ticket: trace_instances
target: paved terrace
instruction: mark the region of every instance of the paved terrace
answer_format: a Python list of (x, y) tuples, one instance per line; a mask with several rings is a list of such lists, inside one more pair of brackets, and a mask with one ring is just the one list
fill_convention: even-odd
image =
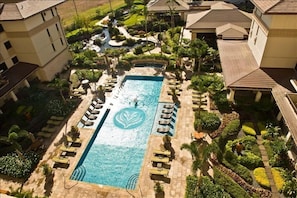
[[(76, 110), (67, 121), (65, 121), (59, 132), (53, 138), (48, 145), (48, 149), (34, 172), (24, 185), (24, 189), (29, 190), (33, 189), (35, 193), (40, 196), (48, 195), (55, 198), (72, 197), (89, 198), (114, 197), (119, 198), (138, 197), (149, 198), (154, 197), (154, 182), (150, 177), (149, 170), (152, 166), (150, 159), (153, 154), (153, 149), (159, 148), (162, 143), (162, 136), (152, 135), (150, 136), (147, 149), (142, 166), (136, 189), (128, 192), (124, 189), (122, 189), (76, 181), (69, 179), (89, 141), (95, 130), (84, 128), (80, 129), (80, 137), (83, 141), (81, 147), (78, 148), (77, 154), (73, 157), (68, 157), (70, 160), (70, 165), (67, 169), (61, 168), (54, 169), (53, 187), (49, 186), (45, 189), (45, 178), (42, 173), (41, 163), (47, 163), (53, 165), (52, 157), (58, 154), (58, 147), (63, 143), (61, 141), (63, 134), (70, 130), (71, 126), (77, 124), (88, 107), (93, 96), (89, 88), (88, 94), (81, 96), (83, 100)], [(191, 168), (192, 162), (190, 152), (183, 150), (182, 152), (180, 149), (181, 144), (190, 142), (192, 132), (194, 132), (193, 124), (194, 120), (194, 112), (192, 111), (191, 90), (186, 90), (191, 81), (184, 81), (182, 88), (182, 92), (179, 98), (181, 104), (178, 110), (177, 118), (175, 128), (175, 134), (172, 138), (172, 146), (175, 152), (175, 158), (170, 163), (171, 166), (168, 177), (168, 183), (164, 183), (165, 197), (176, 198), (184, 197), (186, 184), (186, 176), (191, 174)], [(149, 68), (134, 68), (125, 74), (150, 75), (162, 75), (162, 71), (157, 69)], [(160, 102), (172, 102), (171, 97), (167, 95), (168, 86), (166, 82), (169, 78), (173, 78), (172, 74), (166, 72), (160, 97)], [(20, 187), (20, 183), (9, 181), (0, 180), (0, 188), (9, 190), (10, 185), (15, 188)], [(108, 76), (104, 74), (96, 85), (102, 84)], [(91, 89), (95, 86), (91, 84)]]

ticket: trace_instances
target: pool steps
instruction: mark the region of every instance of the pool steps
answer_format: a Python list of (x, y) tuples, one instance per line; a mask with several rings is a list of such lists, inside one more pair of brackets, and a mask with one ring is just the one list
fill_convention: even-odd
[(86, 170), (84, 166), (82, 165), (77, 168), (75, 170), (71, 176), (70, 179), (80, 181), (82, 181), (86, 173)]

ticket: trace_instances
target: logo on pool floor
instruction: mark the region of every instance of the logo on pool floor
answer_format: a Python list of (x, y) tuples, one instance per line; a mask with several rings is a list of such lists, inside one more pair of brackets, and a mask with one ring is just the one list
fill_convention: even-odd
[(135, 128), (139, 126), (144, 122), (145, 118), (145, 114), (142, 110), (135, 108), (125, 108), (116, 113), (116, 114), (114, 117), (114, 125), (122, 129), (131, 129)]

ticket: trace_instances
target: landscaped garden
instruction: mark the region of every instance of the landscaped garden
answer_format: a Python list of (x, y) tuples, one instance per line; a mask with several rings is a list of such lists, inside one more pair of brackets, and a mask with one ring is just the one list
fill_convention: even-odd
[[(237, 104), (230, 104), (227, 100), (227, 92), (220, 74), (221, 70), (218, 58), (218, 51), (209, 47), (205, 41), (197, 39), (192, 41), (179, 39), (183, 22), (179, 18), (175, 18), (173, 27), (170, 15), (158, 21), (158, 16), (152, 16), (148, 20), (146, 8), (142, 1), (134, 1), (133, 5), (120, 4), (109, 15), (109, 20), (103, 23), (108, 27), (101, 27), (95, 24), (106, 16), (108, 11), (98, 11), (90, 17), (77, 17), (65, 27), (67, 37), (73, 57), (66, 71), (58, 75), (52, 82), (44, 83), (32, 80), (30, 88), (24, 88), (18, 92), (19, 102), (10, 101), (2, 108), (5, 113), (1, 115), (0, 162), (0, 173), (10, 177), (26, 180), (34, 169), (43, 154), (44, 150), (33, 148), (32, 144), (38, 139), (37, 134), (51, 116), (61, 116), (67, 119), (80, 103), (80, 98), (72, 93), (79, 91), (84, 94), (84, 90), (78, 90), (81, 85), (81, 81), (86, 79), (92, 82), (97, 82), (105, 69), (110, 74), (122, 74), (129, 70), (137, 63), (148, 61), (156, 62), (160, 61), (166, 65), (166, 70), (175, 73), (176, 79), (182, 79), (182, 72), (189, 74), (185, 77), (191, 80), (191, 85), (187, 88), (209, 95), (211, 108), (209, 112), (199, 110), (195, 112), (194, 129), (208, 134), (212, 139), (211, 145), (203, 140), (197, 140), (181, 145), (181, 149), (187, 150), (191, 153), (193, 161), (192, 168), (192, 174), (187, 177), (186, 197), (269, 197), (271, 193), (271, 179), (268, 178), (265, 164), (263, 160), (263, 153), (260, 148), (263, 145), (267, 154), (273, 181), (279, 193), (287, 197), (297, 197), (297, 181), (295, 175), (291, 173), (294, 169), (287, 153), (290, 147), (283, 136), (282, 130), (276, 123), (274, 117), (269, 117), (272, 104), (265, 97), (259, 102), (247, 101), (245, 96), (236, 98)], [(108, 30), (111, 39), (124, 44), (125, 48), (110, 48), (101, 53), (85, 48), (87, 42), (93, 35), (102, 35), (104, 28)], [(144, 42), (124, 37), (114, 24), (115, 19), (118, 26), (125, 26), (129, 34), (137, 38), (144, 38)], [(182, 62), (183, 57), (194, 60), (195, 64), (191, 68), (190, 73)], [(157, 43), (145, 42), (148, 35), (157, 38)], [(160, 53), (156, 54), (148, 53), (158, 45), (161, 49)], [(44, 171), (46, 176), (51, 176), (51, 170), (45, 164)], [(93, 42), (100, 47), (104, 44), (99, 38)], [(156, 182), (156, 191), (162, 190), (163, 186)], [(110, 67), (112, 59), (117, 63), (114, 69)], [(259, 137), (264, 140), (259, 142)]]

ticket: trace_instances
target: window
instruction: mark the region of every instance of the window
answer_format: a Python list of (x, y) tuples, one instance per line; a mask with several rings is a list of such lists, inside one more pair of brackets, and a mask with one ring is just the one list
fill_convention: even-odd
[(12, 62), (15, 64), (19, 62), (18, 58), (15, 56), (12, 58)]
[(56, 51), (54, 44), (52, 44), (53, 51)]
[(55, 16), (53, 10), (54, 9), (51, 9), (51, 13), (53, 17)]
[(61, 38), (60, 37), (61, 44), (64, 45), (63, 39)]
[(55, 24), (57, 30), (59, 33), (59, 28), (57, 24)]
[(45, 20), (44, 15), (41, 13), (42, 19), (44, 22)]
[(3, 70), (3, 71), (7, 70), (7, 66), (5, 62), (1, 63), (0, 64), (0, 71)]
[(0, 33), (3, 32), (4, 32), (4, 29), (1, 23), (0, 26)]
[(258, 35), (259, 27), (258, 25), (256, 32), (256, 37)]
[(46, 29), (48, 36), (51, 37), (50, 33), (48, 29)]
[(4, 44), (7, 50), (11, 48), (12, 47), (10, 42), (8, 41), (7, 40)]

